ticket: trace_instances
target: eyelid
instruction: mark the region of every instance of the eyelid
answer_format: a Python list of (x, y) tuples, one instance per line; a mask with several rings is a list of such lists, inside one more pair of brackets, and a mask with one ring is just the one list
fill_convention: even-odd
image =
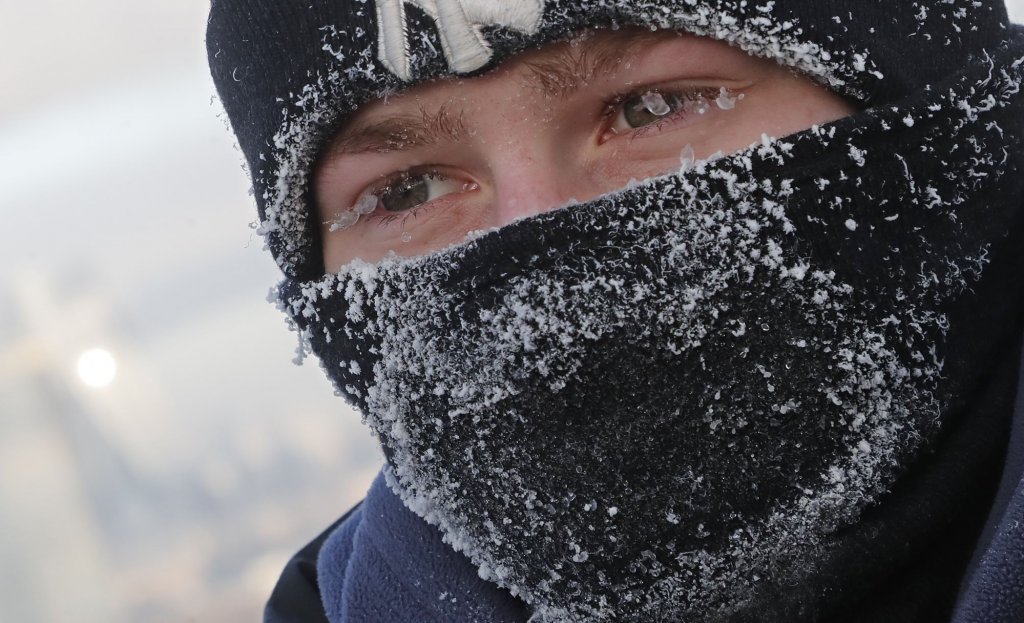
[(384, 175), (361, 192), (360, 197), (366, 194), (375, 194), (393, 187), (411, 178), (423, 175), (436, 175), (440, 177), (448, 177), (439, 172), (437, 167), (426, 165), (424, 166), (417, 166)]

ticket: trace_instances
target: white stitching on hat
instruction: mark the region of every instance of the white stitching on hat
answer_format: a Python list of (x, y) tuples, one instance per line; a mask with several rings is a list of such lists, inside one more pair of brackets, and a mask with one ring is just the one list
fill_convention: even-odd
[(406, 81), (412, 80), (412, 75), (405, 5), (410, 4), (422, 9), (436, 24), (442, 47), (450, 68), (457, 73), (467, 73), (479, 69), (488, 63), (493, 55), (490, 46), (481, 33), (482, 27), (494, 25), (507, 27), (529, 35), (537, 33), (544, 8), (544, 0), (378, 0), (376, 6), (378, 29), (378, 57), (393, 74)]

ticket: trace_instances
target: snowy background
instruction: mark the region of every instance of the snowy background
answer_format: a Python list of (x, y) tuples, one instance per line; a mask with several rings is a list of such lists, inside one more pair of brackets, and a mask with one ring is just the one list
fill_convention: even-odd
[[(279, 273), (248, 226), (255, 216), (247, 182), (208, 77), (203, 40), (208, 3), (204, 0), (90, 0), (86, 2), (0, 0), (0, 215), (0, 455), (0, 623), (255, 621), (286, 558), (361, 498), (380, 463), (374, 441), (331, 388), (314, 362), (299, 368), (291, 363), (297, 341), (265, 296)], [(109, 353), (117, 367), (111, 379), (108, 356), (80, 357), (95, 348)]]
[[(248, 185), (207, 74), (203, 36), (208, 5), (205, 0), (92, 0), (88, 2), (0, 0), (0, 215), (0, 417), (0, 620), (24, 623), (146, 623), (194, 621), (255, 621), (286, 558), (360, 498), (382, 461), (369, 434), (332, 391), (316, 364), (291, 365), (296, 340), (264, 296), (279, 274), (248, 225), (255, 219)], [(1024, 0), (1010, 0), (1014, 20), (1024, 22)]]

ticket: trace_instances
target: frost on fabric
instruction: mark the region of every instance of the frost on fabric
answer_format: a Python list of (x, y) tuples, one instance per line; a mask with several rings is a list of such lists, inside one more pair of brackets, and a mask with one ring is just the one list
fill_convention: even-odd
[[(325, 75), (317, 74), (297, 93), (291, 94), (289, 101), (282, 101), (282, 125), (272, 139), (274, 153), (273, 168), (256, 172), (262, 179), (264, 211), (262, 221), (256, 231), (260, 235), (278, 240), (273, 246), (277, 263), (286, 274), (292, 274), (296, 268), (309, 262), (311, 245), (309, 216), (316, 213), (307, 203), (311, 172), (313, 162), (329, 128), (335, 126), (339, 117), (338, 101), (361, 102), (369, 97), (355, 94), (350, 85), (365, 81), (380, 82), (379, 90), (371, 96), (383, 96), (395, 89), (397, 81), (384, 73), (378, 75), (379, 70), (374, 60), (374, 40), (358, 27), (353, 33), (340, 33), (332, 26), (326, 26), (320, 30), (323, 34), (323, 51), (345, 62)], [(331, 42), (341, 37), (363, 41), (365, 46), (356, 58), (346, 58)], [(352, 224), (343, 222), (358, 220), (350, 215), (342, 218), (341, 229)]]
[(948, 381), (942, 378), (944, 337), (950, 328), (941, 306), (967, 291), (985, 267), (987, 232), (963, 230), (987, 225), (988, 198), (1000, 194), (1008, 135), (1020, 141), (1020, 61), (994, 58), (988, 66), (901, 103), (781, 139), (766, 138), (746, 151), (707, 162), (682, 154), (682, 171), (604, 197), (525, 219), (428, 256), (353, 263), (317, 281), (282, 286), (281, 302), (341, 393), (356, 404), (389, 453), (391, 485), (411, 509), (441, 529), (450, 545), (470, 556), (482, 575), (525, 599), (540, 622), (688, 620), (729, 620), (732, 614), (772, 605), (759, 599), (812, 573), (828, 550), (830, 533), (855, 521), (863, 509), (884, 494), (942, 423)]
[[(345, 32), (327, 24), (321, 29), (324, 53), (339, 60), (334, 70), (310, 76), (310, 83), (282, 103), (282, 124), (273, 138), (273, 157), (267, 161), (267, 168), (255, 172), (263, 190), (264, 215), (257, 232), (267, 237), (281, 270), (292, 276), (316, 259), (309, 257), (314, 227), (307, 219), (316, 212), (307, 203), (310, 171), (319, 151), (332, 131), (350, 110), (337, 104), (344, 101), (353, 107), (374, 98), (386, 97), (400, 91), (405, 85), (381, 66), (375, 57), (378, 42), (360, 27)], [(774, 3), (720, 2), (718, 8), (687, 0), (668, 8), (664, 2), (625, 0), (595, 0), (562, 4), (549, 0), (539, 31), (561, 31), (563, 40), (601, 16), (613, 27), (633, 25), (662, 29), (676, 29), (725, 41), (754, 55), (773, 59), (831, 87), (852, 91), (841, 76), (870, 63), (864, 51), (854, 54), (836, 50), (829, 51), (803, 39), (798, 23), (773, 18)], [(415, 74), (425, 74), (438, 63), (440, 50), (429, 42), (411, 50), (410, 64)], [(726, 92), (715, 103), (724, 108), (731, 108), (736, 101)], [(529, 37), (520, 42), (519, 48), (530, 47)], [(344, 52), (355, 47), (360, 53)]]

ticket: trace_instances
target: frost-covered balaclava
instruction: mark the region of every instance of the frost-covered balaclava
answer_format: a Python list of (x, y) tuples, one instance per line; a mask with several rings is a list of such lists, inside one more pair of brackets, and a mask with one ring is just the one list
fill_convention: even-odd
[[(267, 241), (286, 276), (276, 297), (341, 394), (359, 408), (385, 448), (391, 484), (411, 509), (433, 524), (489, 578), (529, 603), (538, 621), (673, 621), (814, 620), (826, 595), (862, 581), (851, 576), (886, 560), (878, 518), (898, 505), (893, 500), (944, 435), (969, 436), (982, 418), (966, 422), (966, 397), (977, 390), (1002, 334), (990, 328), (1019, 312), (988, 304), (1004, 284), (1005, 265), (1022, 266), (1009, 231), (1021, 228), (1024, 32), (1007, 26), (1002, 2), (961, 0), (905, 1), (616, 0), (566, 1), (376, 0), (243, 2), (214, 0), (208, 41), (213, 75), (250, 166)], [(308, 184), (315, 157), (334, 131), (360, 104), (431, 78), (486, 71), (509, 55), (589, 29), (629, 26), (679, 29), (720, 39), (803, 72), (861, 105), (862, 113), (708, 162), (683, 160), (680, 170), (595, 199), (524, 219), (427, 256), (352, 263), (324, 276)], [(901, 509), (924, 539), (934, 516), (922, 501)]]

